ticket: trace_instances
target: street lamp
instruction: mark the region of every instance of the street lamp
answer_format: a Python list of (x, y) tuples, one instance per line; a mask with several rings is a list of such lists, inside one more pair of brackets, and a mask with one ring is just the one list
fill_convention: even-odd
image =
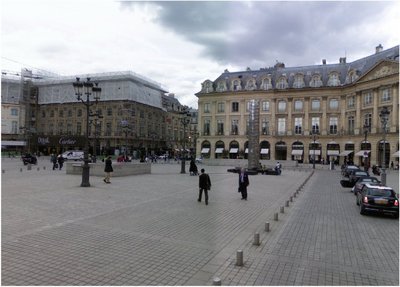
[[(366, 122), (363, 127), (364, 135), (365, 137), (364, 142), (365, 147), (367, 143), (367, 135), (370, 129), (370, 124), (369, 126)], [(365, 154), (364, 157), (364, 170), (367, 171), (368, 171), (369, 167), (368, 169), (368, 154)]]
[(180, 119), (183, 126), (184, 126), (183, 141), (183, 157), (181, 161), (181, 174), (185, 174), (185, 167), (186, 145), (186, 130), (187, 124), (188, 126), (191, 121), (191, 116), (189, 112), (188, 112), (186, 108), (182, 113), (182, 118)]
[(387, 125), (389, 117), (390, 111), (386, 108), (388, 107), (383, 107), (383, 108), (380, 113), (379, 116), (381, 120), (382, 125), (384, 134), (383, 143), (382, 165), (381, 179), (381, 183), (384, 185), (386, 185), (386, 160), (385, 156), (386, 158), (385, 152), (386, 154), (386, 141)]
[[(90, 187), (89, 176), (90, 170), (88, 152), (89, 154), (89, 124), (90, 108), (93, 104), (97, 104), (99, 99), (100, 99), (101, 89), (98, 85), (98, 83), (91, 82), (89, 76), (85, 82), (81, 82), (79, 76), (73, 84), (75, 92), (76, 97), (77, 95), (77, 100), (82, 102), (86, 107), (86, 131), (85, 140), (84, 159), (84, 163), (82, 167), (82, 178), (81, 187)], [(90, 96), (93, 95), (94, 103), (90, 101)], [(86, 101), (83, 97), (83, 95), (86, 95)]]

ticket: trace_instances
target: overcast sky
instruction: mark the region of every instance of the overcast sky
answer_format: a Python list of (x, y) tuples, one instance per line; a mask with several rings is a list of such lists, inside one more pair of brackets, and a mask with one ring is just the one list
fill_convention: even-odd
[(340, 57), (347, 57), (347, 63), (372, 54), (380, 43), (385, 49), (399, 45), (399, 29), (400, 1), (312, 2), (251, 1), (229, 2), (184, 2), (114, 1), (100, 0), (92, 1), (28, 0), (1, 0), (1, 70), (19, 71), (22, 67), (47, 70), (64, 76), (78, 74), (118, 71), (132, 71), (160, 83), (178, 98), (181, 103), (197, 108), (197, 98), (193, 95), (201, 89), (201, 84), (205, 79), (215, 80), (226, 68), (230, 71), (242, 71), (249, 67), (254, 70), (275, 65), (277, 60), (285, 63), (286, 67), (320, 64), (323, 58), (329, 63), (337, 63)]

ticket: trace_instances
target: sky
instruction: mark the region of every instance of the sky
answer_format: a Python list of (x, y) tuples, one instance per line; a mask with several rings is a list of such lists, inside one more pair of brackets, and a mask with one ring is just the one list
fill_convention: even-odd
[(385, 50), (399, 44), (400, 1), (207, 1), (167, 1), (153, 2), (149, 1), (73, 0), (1, 0), (1, 70), (18, 72), (23, 68), (32, 69), (34, 73), (44, 70), (64, 76), (80, 74), (126, 71), (132, 71), (161, 84), (167, 91), (174, 94), (182, 104), (197, 108), (197, 98), (194, 94), (201, 90), (201, 83), (208, 79), (214, 80), (226, 69), (232, 72), (274, 66), (277, 61), (285, 63), (286, 67), (305, 66), (319, 64), (326, 58), (327, 64), (338, 63), (340, 57), (345, 57), (350, 62), (375, 53), (375, 47), (381, 44)]

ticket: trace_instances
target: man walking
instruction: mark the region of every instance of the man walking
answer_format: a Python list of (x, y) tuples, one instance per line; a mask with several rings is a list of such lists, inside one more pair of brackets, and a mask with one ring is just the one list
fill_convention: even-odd
[(205, 204), (208, 205), (208, 189), (209, 191), (211, 187), (211, 183), (209, 175), (205, 173), (205, 171), (203, 167), (201, 170), (201, 174), (199, 177), (199, 193), (198, 202), (201, 202), (202, 197), (202, 193), (204, 190), (205, 200)]
[(247, 200), (247, 187), (249, 184), (248, 174), (246, 173), (245, 172), (244, 168), (241, 168), (241, 170), (239, 174), (239, 185), (238, 192), (240, 192), (242, 196), (241, 200)]

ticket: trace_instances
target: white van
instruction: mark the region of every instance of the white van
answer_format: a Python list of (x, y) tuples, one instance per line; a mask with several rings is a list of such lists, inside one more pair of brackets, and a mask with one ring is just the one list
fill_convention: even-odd
[(63, 153), (62, 156), (64, 159), (65, 160), (83, 160), (84, 156), (84, 152), (83, 151), (75, 150), (70, 150)]

